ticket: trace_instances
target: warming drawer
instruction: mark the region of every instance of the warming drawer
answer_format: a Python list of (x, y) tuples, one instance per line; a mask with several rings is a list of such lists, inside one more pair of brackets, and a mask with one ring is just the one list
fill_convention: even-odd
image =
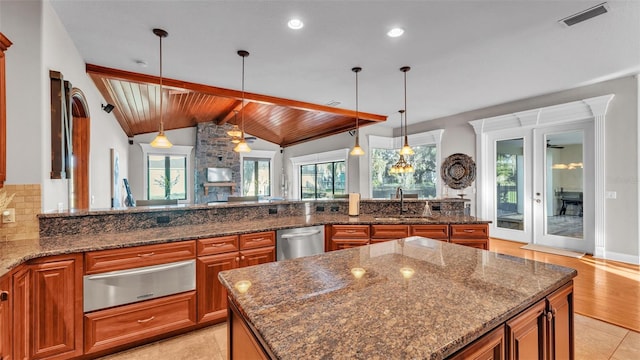
[(196, 281), (195, 268), (195, 260), (190, 260), (109, 272), (87, 275), (83, 276), (84, 294), (84, 313), (96, 310), (160, 297), (188, 291), (195, 290)]

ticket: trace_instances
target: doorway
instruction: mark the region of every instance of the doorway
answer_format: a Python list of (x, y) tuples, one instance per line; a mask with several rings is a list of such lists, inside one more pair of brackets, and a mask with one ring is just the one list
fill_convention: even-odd
[(478, 120), (470, 122), (476, 134), (476, 150), (478, 166), (477, 190), (478, 198), (477, 213), (480, 218), (491, 221), (490, 228), (491, 237), (576, 250), (603, 256), (605, 249), (604, 228), (605, 224), (604, 207), (605, 192), (604, 185), (604, 124), (606, 112), (613, 95), (605, 95), (597, 97)]
[(73, 88), (71, 92), (72, 118), (72, 127), (73, 171), (73, 190), (70, 199), (69, 207), (73, 209), (90, 209), (89, 183), (90, 135), (90, 116), (84, 95), (80, 89)]

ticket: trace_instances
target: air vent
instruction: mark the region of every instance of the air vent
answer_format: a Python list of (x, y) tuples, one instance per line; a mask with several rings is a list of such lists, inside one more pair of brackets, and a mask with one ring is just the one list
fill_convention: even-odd
[(605, 2), (570, 16), (558, 21), (568, 26), (572, 26), (579, 23), (590, 19), (597, 16), (604, 14), (608, 12), (608, 4)]

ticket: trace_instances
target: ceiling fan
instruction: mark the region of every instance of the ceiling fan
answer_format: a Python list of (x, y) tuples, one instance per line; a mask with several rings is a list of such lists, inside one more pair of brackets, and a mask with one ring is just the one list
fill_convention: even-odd
[(564, 146), (554, 145), (550, 143), (550, 140), (547, 140), (546, 146), (547, 148), (558, 149), (564, 149)]

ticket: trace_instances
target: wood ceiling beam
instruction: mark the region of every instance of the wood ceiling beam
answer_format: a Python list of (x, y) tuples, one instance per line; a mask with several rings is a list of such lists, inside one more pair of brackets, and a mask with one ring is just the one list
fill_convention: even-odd
[[(254, 102), (285, 107), (307, 111), (316, 111), (351, 117), (355, 119), (355, 111), (288, 99), (270, 96), (245, 92), (245, 99)], [(159, 77), (155, 76), (121, 70), (90, 64), (86, 64), (86, 70), (88, 74), (104, 77), (143, 83), (159, 84)], [(242, 99), (242, 92), (240, 91), (183, 81), (163, 77), (163, 86), (193, 91), (240, 100)], [(365, 120), (376, 122), (384, 122), (387, 118), (386, 116), (363, 112), (358, 112), (359, 118)]]
[(233, 106), (226, 110), (221, 114), (220, 118), (217, 122), (217, 126), (221, 126), (227, 123), (231, 119), (235, 116), (235, 112), (239, 112), (242, 107), (242, 100), (238, 100), (233, 103)]

